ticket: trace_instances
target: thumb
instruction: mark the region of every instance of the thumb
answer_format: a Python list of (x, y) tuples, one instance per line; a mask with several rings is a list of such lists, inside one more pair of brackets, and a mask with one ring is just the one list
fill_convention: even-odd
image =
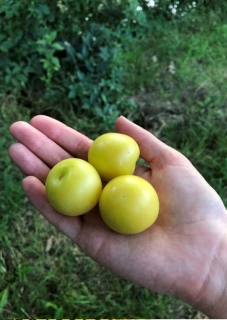
[(188, 159), (184, 157), (181, 153), (170, 147), (157, 138), (150, 132), (135, 124), (124, 117), (120, 116), (116, 122), (116, 132), (120, 133), (125, 134), (131, 137), (136, 141), (139, 146), (140, 150), (140, 155), (153, 169), (154, 167), (161, 168), (167, 165), (185, 165), (190, 163)]

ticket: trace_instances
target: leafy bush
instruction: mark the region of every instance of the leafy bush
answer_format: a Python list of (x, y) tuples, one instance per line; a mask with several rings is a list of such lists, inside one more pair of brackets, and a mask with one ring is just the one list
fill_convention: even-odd
[[(135, 13), (135, 5), (126, 6), (133, 1), (120, 2), (107, 0), (107, 4), (103, 4), (98, 1), (84, 1), (63, 0), (56, 3), (46, 0), (32, 0), (28, 4), (27, 0), (15, 1), (2, 0), (0, 8), (0, 26), (1, 30), (0, 39), (0, 80), (2, 84), (1, 91), (5, 94), (15, 94), (19, 102), (28, 107), (33, 109), (33, 113), (43, 113), (64, 120), (66, 115), (71, 115), (83, 131), (87, 126), (94, 127), (94, 132), (98, 133), (94, 121), (101, 123), (99, 130), (107, 130), (113, 124), (113, 120), (121, 113), (129, 114), (134, 107), (133, 103), (126, 99), (128, 93), (124, 85), (125, 71), (118, 56), (120, 52), (127, 48), (127, 43), (133, 41), (133, 28), (125, 28), (124, 20), (131, 21)], [(82, 122), (76, 120), (74, 116), (83, 118)]]

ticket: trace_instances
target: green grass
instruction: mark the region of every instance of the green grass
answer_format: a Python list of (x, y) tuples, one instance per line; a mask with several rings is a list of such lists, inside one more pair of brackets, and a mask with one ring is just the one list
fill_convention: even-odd
[(137, 93), (139, 88), (145, 90), (158, 94), (159, 99), (169, 99), (173, 102), (179, 103), (188, 106), (188, 102), (192, 104), (190, 107), (198, 110), (199, 105), (193, 105), (199, 101), (199, 102), (208, 106), (213, 102), (220, 105), (224, 103), (227, 97), (226, 84), (227, 73), (225, 67), (227, 55), (226, 53), (227, 45), (227, 25), (224, 18), (227, 11), (226, 5), (223, 14), (211, 11), (207, 13), (199, 12), (193, 12), (178, 20), (166, 21), (154, 19), (150, 21), (151, 26), (151, 31), (145, 34), (144, 38), (140, 40), (136, 47), (133, 42), (131, 47), (125, 57), (127, 61), (128, 71), (127, 85)]
[(199, 114), (187, 114), (182, 122), (165, 128), (163, 131), (163, 138), (170, 143), (169, 144), (178, 149), (188, 157), (199, 171), (219, 194), (227, 206), (227, 187), (226, 183), (227, 179), (227, 174), (226, 170), (227, 166), (227, 161), (226, 157), (227, 151), (227, 127), (226, 129), (227, 112), (222, 109), (214, 108), (207, 111), (206, 115), (199, 117)]

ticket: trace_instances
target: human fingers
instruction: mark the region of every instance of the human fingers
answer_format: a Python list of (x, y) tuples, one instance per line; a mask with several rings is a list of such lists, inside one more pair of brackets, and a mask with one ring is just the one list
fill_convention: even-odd
[(130, 136), (138, 143), (140, 150), (140, 156), (153, 168), (162, 168), (167, 165), (180, 166), (186, 166), (190, 165), (190, 161), (180, 153), (176, 150), (170, 147), (161, 141), (148, 131), (137, 125), (122, 116), (117, 119), (116, 124), (116, 131), (120, 133), (126, 134)]
[(25, 175), (31, 175), (36, 177), (43, 183), (45, 182), (47, 175), (49, 172), (50, 168), (39, 158), (33, 153), (24, 145), (20, 143), (13, 143), (15, 144), (11, 145), (8, 151), (9, 156), (11, 159), (17, 166)]
[(35, 128), (44, 134), (50, 139), (60, 146), (69, 153), (76, 157), (87, 160), (88, 149), (93, 141), (87, 137), (79, 132), (52, 118), (42, 115), (38, 115), (33, 118), (30, 123)]
[(19, 121), (11, 125), (10, 130), (11, 135), (16, 139), (28, 149), (35, 155), (42, 160), (45, 164), (51, 168), (57, 163), (64, 159), (72, 157), (72, 155), (70, 154), (56, 143), (44, 134), (29, 124), (23, 121)]

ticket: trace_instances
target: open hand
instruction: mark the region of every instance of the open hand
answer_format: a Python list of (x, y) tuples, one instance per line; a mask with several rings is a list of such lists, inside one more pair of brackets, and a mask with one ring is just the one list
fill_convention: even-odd
[[(39, 115), (33, 118), (29, 124), (24, 122), (16, 122), (10, 127), (10, 132), (19, 141), (10, 147), (9, 152), (10, 157), (26, 176), (23, 182), (23, 189), (30, 201), (43, 215), (48, 221), (73, 241), (89, 256), (100, 264), (122, 277), (153, 291), (175, 296), (200, 309), (206, 309), (210, 298), (209, 293), (215, 290), (212, 282), (211, 273), (215, 268), (218, 255), (222, 253), (223, 242), (226, 242), (227, 214), (223, 203), (218, 195), (193, 166), (190, 161), (180, 153), (160, 141), (149, 132), (134, 124), (123, 117), (119, 118), (116, 123), (116, 131), (130, 136), (136, 140), (140, 148), (141, 156), (151, 167), (137, 167), (134, 173), (150, 182), (157, 191), (160, 202), (160, 212), (155, 224), (145, 231), (136, 235), (121, 235), (111, 230), (103, 223), (97, 208), (80, 217), (69, 217), (62, 215), (53, 209), (46, 198), (44, 183), (50, 169), (57, 163), (65, 158), (76, 157), (87, 160), (88, 149), (92, 142), (89, 138), (59, 122), (51, 118)], [(215, 292), (218, 300), (222, 290)]]

